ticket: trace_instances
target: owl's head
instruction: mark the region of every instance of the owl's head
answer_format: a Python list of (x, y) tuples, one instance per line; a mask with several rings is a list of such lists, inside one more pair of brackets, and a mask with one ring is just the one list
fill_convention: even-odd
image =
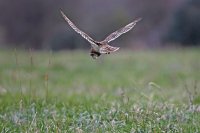
[(92, 56), (93, 59), (97, 59), (101, 54), (97, 52), (92, 52), (91, 51), (90, 56)]

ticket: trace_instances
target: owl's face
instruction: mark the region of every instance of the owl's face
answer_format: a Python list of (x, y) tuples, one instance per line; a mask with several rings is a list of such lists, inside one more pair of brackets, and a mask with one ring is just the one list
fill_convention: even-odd
[(90, 53), (90, 57), (91, 55), (93, 59), (97, 59), (100, 55), (100, 53), (93, 52), (95, 53)]

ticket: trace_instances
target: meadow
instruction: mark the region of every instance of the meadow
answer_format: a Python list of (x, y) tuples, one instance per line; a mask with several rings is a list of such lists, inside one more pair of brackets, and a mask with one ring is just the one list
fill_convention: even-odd
[(62, 51), (58, 52), (42, 51), (0, 50), (0, 130), (2, 133), (31, 132), (64, 132), (68, 133), (72, 132), (83, 133), (90, 132), (97, 133), (114, 132), (118, 133), (127, 132), (136, 132), (140, 133), (149, 132), (200, 132), (200, 49), (157, 50), (131, 51), (121, 50), (110, 55), (103, 56), (97, 60), (94, 60), (89, 56), (88, 51)]

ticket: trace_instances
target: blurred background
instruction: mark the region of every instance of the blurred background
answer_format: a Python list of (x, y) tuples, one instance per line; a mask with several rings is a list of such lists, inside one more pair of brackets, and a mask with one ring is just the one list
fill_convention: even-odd
[(82, 30), (89, 34), (93, 38), (100, 41), (104, 39), (107, 35), (121, 27), (124, 26), (137, 18), (142, 17), (143, 19), (133, 30), (116, 41), (112, 42), (115, 46), (120, 45), (121, 47), (135, 49), (153, 48), (172, 47), (177, 47), (200, 46), (200, 0), (150, 0), (105, 0), (96, 1), (92, 0), (56, 0), (58, 1), (52, 0), (0, 0), (0, 48), (20, 48), (25, 49), (29, 48), (38, 49), (49, 49), (53, 50), (70, 49), (82, 49), (90, 47), (87, 42), (71, 29), (61, 16), (59, 10), (62, 9), (69, 18)]

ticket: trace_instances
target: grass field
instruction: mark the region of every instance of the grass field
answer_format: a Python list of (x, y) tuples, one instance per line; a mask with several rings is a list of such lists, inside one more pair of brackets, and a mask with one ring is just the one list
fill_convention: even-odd
[(110, 55), (106, 55), (96, 61), (91, 58), (86, 51), (76, 51), (72, 52), (66, 51), (54, 53), (50, 52), (20, 51), (0, 51), (0, 130), (2, 133), (9, 132), (66, 132), (75, 132), (80, 133), (93, 132), (137, 132), (141, 133), (148, 132), (200, 132), (200, 58), (200, 49), (185, 49), (183, 50), (139, 51), (137, 52), (123, 51)]

